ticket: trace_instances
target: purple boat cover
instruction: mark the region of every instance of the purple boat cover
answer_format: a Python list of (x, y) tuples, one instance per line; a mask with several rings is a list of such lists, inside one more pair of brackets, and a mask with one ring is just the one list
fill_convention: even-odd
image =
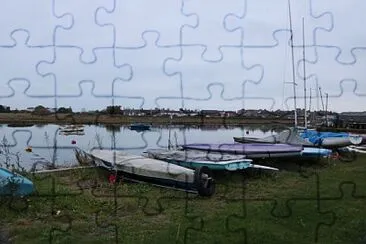
[(303, 151), (303, 146), (296, 145), (282, 144), (278, 144), (256, 143), (249, 144), (235, 143), (213, 144), (201, 144), (196, 143), (192, 144), (181, 145), (184, 149), (203, 150), (219, 152), (224, 152), (242, 154), (251, 154), (268, 153), (266, 152), (273, 153), (299, 152)]

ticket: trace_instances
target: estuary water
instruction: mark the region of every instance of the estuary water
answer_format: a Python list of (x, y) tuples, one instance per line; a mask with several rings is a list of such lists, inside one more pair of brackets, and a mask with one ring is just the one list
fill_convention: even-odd
[[(108, 149), (115, 148), (119, 150), (123, 150), (133, 154), (140, 154), (147, 149), (154, 148), (162, 148), (167, 147), (170, 139), (171, 144), (175, 145), (191, 143), (234, 143), (233, 136), (247, 136), (260, 137), (275, 134), (274, 126), (268, 125), (250, 125), (238, 127), (214, 126), (157, 126), (152, 126), (149, 130), (139, 132), (131, 129), (127, 126), (84, 125), (84, 132), (80, 135), (66, 135), (60, 133), (60, 126), (55, 124), (40, 125), (36, 125), (25, 127), (10, 127), (6, 124), (0, 124), (0, 141), (1, 145), (0, 164), (9, 164), (18, 162), (21, 167), (28, 170), (38, 162), (37, 168), (42, 169), (46, 163), (53, 163), (57, 166), (63, 166), (65, 167), (77, 164), (73, 150), (76, 147), (87, 151), (94, 148), (99, 148)], [(31, 153), (25, 150), (29, 145), (32, 149)], [(13, 155), (18, 154), (18, 159)]]

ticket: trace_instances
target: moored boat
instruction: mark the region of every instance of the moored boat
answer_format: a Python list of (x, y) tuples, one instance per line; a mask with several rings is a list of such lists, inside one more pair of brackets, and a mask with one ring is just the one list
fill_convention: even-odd
[(160, 186), (195, 192), (203, 196), (210, 196), (214, 194), (215, 188), (215, 184), (210, 169), (206, 167), (201, 167), (195, 170), (190, 169), (163, 161), (142, 156), (130, 154), (123, 151), (95, 149), (88, 153), (75, 149), (77, 159), (81, 161), (85, 159), (87, 161), (93, 161), (94, 165), (103, 167), (109, 170), (114, 171), (126, 178), (133, 181), (144, 182), (148, 182)]

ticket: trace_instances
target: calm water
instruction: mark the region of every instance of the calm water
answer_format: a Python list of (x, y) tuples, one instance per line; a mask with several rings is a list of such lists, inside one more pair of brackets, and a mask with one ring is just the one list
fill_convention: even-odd
[[(190, 127), (178, 126), (170, 127), (164, 126), (152, 127), (149, 131), (138, 132), (130, 129), (126, 126), (115, 127), (88, 125), (84, 125), (84, 135), (65, 135), (59, 134), (59, 126), (54, 124), (44, 125), (36, 125), (29, 127), (9, 127), (3, 123), (0, 128), (0, 141), (6, 139), (10, 151), (14, 153), (19, 153), (21, 166), (29, 170), (35, 162), (42, 161), (55, 162), (56, 165), (72, 165), (77, 163), (73, 153), (73, 148), (78, 147), (84, 150), (89, 150), (101, 146), (106, 149), (113, 147), (135, 154), (140, 154), (148, 148), (156, 148), (167, 147), (168, 143), (169, 135), (173, 144), (197, 143), (233, 143), (233, 136), (264, 136), (276, 133), (272, 130), (273, 126), (266, 126), (254, 125), (239, 127)], [(4, 153), (0, 157), (0, 162), (3, 166), (6, 159)], [(32, 147), (32, 152), (26, 152), (25, 149), (28, 145)], [(42, 168), (42, 163), (39, 164), (38, 168)], [(72, 144), (73, 140), (77, 144)], [(15, 162), (13, 158), (10, 162)]]

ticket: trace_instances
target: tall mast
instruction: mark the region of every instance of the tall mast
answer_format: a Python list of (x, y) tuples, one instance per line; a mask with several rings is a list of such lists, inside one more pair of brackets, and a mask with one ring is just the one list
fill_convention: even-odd
[(291, 11), (290, 0), (288, 0), (289, 12), (289, 19), (290, 27), (291, 39), (290, 37), (291, 42), (292, 60), (292, 67), (293, 73), (292, 71), (293, 81), (293, 85), (294, 103), (294, 111), (295, 127), (297, 127), (297, 113), (296, 96), (296, 88), (295, 75), (294, 58), (293, 41), (293, 32), (292, 28)]
[(306, 81), (305, 60), (305, 42), (304, 25), (304, 18), (302, 18), (302, 22), (303, 38), (303, 61), (304, 83), (304, 125), (306, 129), (307, 127), (307, 115), (306, 92)]

